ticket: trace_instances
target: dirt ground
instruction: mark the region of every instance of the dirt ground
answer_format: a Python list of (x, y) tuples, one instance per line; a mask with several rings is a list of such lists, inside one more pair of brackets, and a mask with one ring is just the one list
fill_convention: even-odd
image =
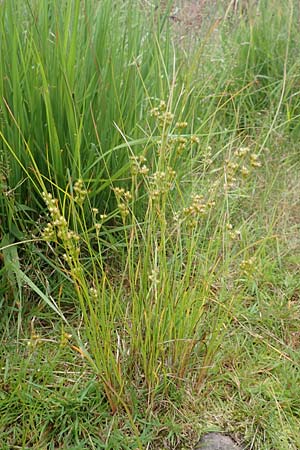
[[(187, 37), (190, 44), (193, 36), (198, 35), (203, 30), (207, 30), (212, 24), (230, 14), (234, 14), (241, 10), (241, 6), (246, 2), (252, 2), (257, 0), (173, 0), (173, 5), (168, 12), (168, 18), (173, 28), (178, 39), (183, 42)], [(141, 4), (143, 8), (148, 8), (163, 12), (169, 7), (170, 0), (141, 0)]]
[[(185, 31), (193, 29), (196, 30), (200, 28), (204, 19), (210, 16), (215, 9), (216, 4), (216, 0), (175, 0), (174, 5), (170, 13), (169, 19), (173, 22), (175, 27), (179, 30)], [(167, 5), (167, 1), (163, 0), (159, 2), (159, 7), (163, 9)]]
[[(174, 0), (174, 5), (171, 10), (169, 18), (174, 24), (178, 31), (184, 34), (185, 32), (198, 31), (204, 23), (208, 20), (216, 20), (229, 14), (238, 14), (246, 11), (253, 7), (257, 4), (257, 0)], [(163, 10), (168, 4), (168, 0), (158, 0), (155, 5)], [(148, 5), (152, 4), (149, 0), (145, 0)]]

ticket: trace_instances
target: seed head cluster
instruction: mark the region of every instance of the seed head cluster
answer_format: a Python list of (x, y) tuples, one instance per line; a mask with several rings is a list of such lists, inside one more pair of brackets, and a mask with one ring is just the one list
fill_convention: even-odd
[(74, 200), (77, 204), (82, 205), (87, 196), (88, 192), (84, 187), (84, 184), (82, 179), (80, 179), (76, 181), (74, 185), (74, 189), (75, 195)]
[(95, 302), (98, 298), (98, 292), (96, 288), (95, 287), (91, 287), (89, 290), (89, 292), (91, 299), (95, 300)]
[(254, 272), (255, 267), (255, 263), (256, 261), (254, 257), (250, 257), (250, 258), (242, 260), (240, 264), (240, 268), (243, 274), (245, 275), (249, 275)]
[(148, 277), (150, 281), (153, 285), (158, 285), (159, 283), (159, 272), (158, 268), (154, 268), (156, 269), (152, 269), (150, 275)]
[(141, 156), (133, 156), (130, 158), (132, 162), (131, 167), (131, 171), (134, 176), (139, 174), (140, 175), (146, 175), (149, 173), (149, 169), (146, 164), (147, 160), (143, 155), (139, 155)]
[(250, 147), (243, 147), (236, 149), (231, 158), (225, 161), (225, 182), (224, 186), (225, 190), (229, 189), (233, 189), (239, 186), (240, 182), (244, 179), (248, 178), (252, 170), (261, 167), (261, 163), (259, 160), (259, 156), (255, 153), (251, 153)]
[(233, 240), (237, 240), (241, 238), (241, 234), (240, 230), (236, 229), (234, 229), (233, 225), (231, 223), (227, 223), (226, 228), (228, 232), (229, 237)]
[(150, 112), (151, 116), (155, 118), (160, 126), (168, 126), (172, 124), (174, 118), (174, 114), (167, 110), (167, 106), (165, 101), (162, 100), (159, 105), (159, 106), (152, 108)]
[(117, 201), (118, 208), (120, 212), (121, 216), (123, 220), (129, 215), (129, 206), (131, 199), (132, 201), (132, 196), (131, 192), (127, 191), (124, 188), (116, 187), (113, 190), (115, 194)]
[(150, 194), (151, 198), (155, 199), (160, 197), (161, 195), (165, 194), (171, 189), (174, 182), (175, 176), (176, 178), (176, 173), (172, 167), (168, 166), (165, 171), (156, 171), (150, 178)]
[(191, 202), (189, 206), (184, 208), (181, 212), (175, 213), (174, 217), (174, 221), (178, 223), (180, 221), (186, 224), (190, 228), (196, 228), (202, 218), (206, 216), (209, 212), (215, 205), (215, 201), (209, 200), (205, 200), (204, 196), (200, 194), (195, 194), (191, 196)]
[(43, 238), (47, 241), (58, 242), (62, 243), (67, 252), (63, 256), (66, 261), (71, 265), (73, 257), (78, 256), (80, 252), (79, 242), (80, 238), (78, 234), (68, 228), (68, 224), (65, 218), (61, 213), (58, 204), (58, 200), (55, 198), (53, 198), (51, 193), (45, 193), (45, 191), (42, 195), (48, 209), (52, 221), (48, 223), (44, 229), (42, 234)]
[(168, 156), (174, 153), (178, 158), (189, 146), (190, 150), (192, 146), (200, 143), (199, 137), (195, 135), (190, 136), (186, 134), (182, 135), (182, 131), (189, 126), (188, 121), (178, 121), (174, 123), (174, 114), (167, 110), (167, 106), (166, 102), (162, 100), (159, 105), (151, 109), (150, 115), (155, 118), (158, 126), (161, 130), (162, 134), (162, 138), (156, 142), (157, 146), (156, 150), (159, 157), (162, 155)]

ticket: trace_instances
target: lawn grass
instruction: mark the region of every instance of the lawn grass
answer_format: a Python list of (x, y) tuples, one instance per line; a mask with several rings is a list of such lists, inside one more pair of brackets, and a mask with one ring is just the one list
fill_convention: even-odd
[(299, 14), (297, 2), (290, 1), (284, 9), (279, 0), (262, 0), (255, 8), (232, 15), (228, 8), (221, 19), (206, 25), (190, 46), (189, 37), (180, 39), (169, 18), (170, 10), (151, 9), (136, 1), (36, 1), (14, 2), (0, 3), (1, 62), (0, 107), (1, 120), (0, 271), (1, 334), (0, 435), (3, 449), (192, 449), (202, 432), (220, 430), (231, 434), (248, 449), (299, 449), (299, 266), (299, 151), (297, 145), (299, 130)]

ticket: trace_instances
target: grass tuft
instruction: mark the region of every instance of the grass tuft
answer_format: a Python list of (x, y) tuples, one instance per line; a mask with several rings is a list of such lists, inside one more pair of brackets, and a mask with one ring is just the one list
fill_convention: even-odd
[(0, 284), (1, 326), (0, 437), (4, 449), (191, 449), (202, 432), (227, 431), (248, 449), (296, 449), (300, 447), (298, 386), (299, 382), (299, 268), (298, 131), (299, 107), (298, 4), (290, 0), (284, 9), (279, 0), (262, 0), (235, 11), (227, 4), (220, 19), (202, 24), (192, 41), (180, 34), (180, 23), (173, 23), (173, 1), (159, 8), (133, 0), (91, 2), (57, 0), (17, 2), (0, 1), (0, 137)]

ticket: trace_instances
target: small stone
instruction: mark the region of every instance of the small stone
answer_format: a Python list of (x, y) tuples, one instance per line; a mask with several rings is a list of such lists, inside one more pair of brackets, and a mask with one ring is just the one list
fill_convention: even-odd
[(212, 432), (203, 436), (195, 448), (195, 450), (242, 450), (241, 447), (237, 446), (232, 439), (228, 436), (222, 434), (220, 433)]

